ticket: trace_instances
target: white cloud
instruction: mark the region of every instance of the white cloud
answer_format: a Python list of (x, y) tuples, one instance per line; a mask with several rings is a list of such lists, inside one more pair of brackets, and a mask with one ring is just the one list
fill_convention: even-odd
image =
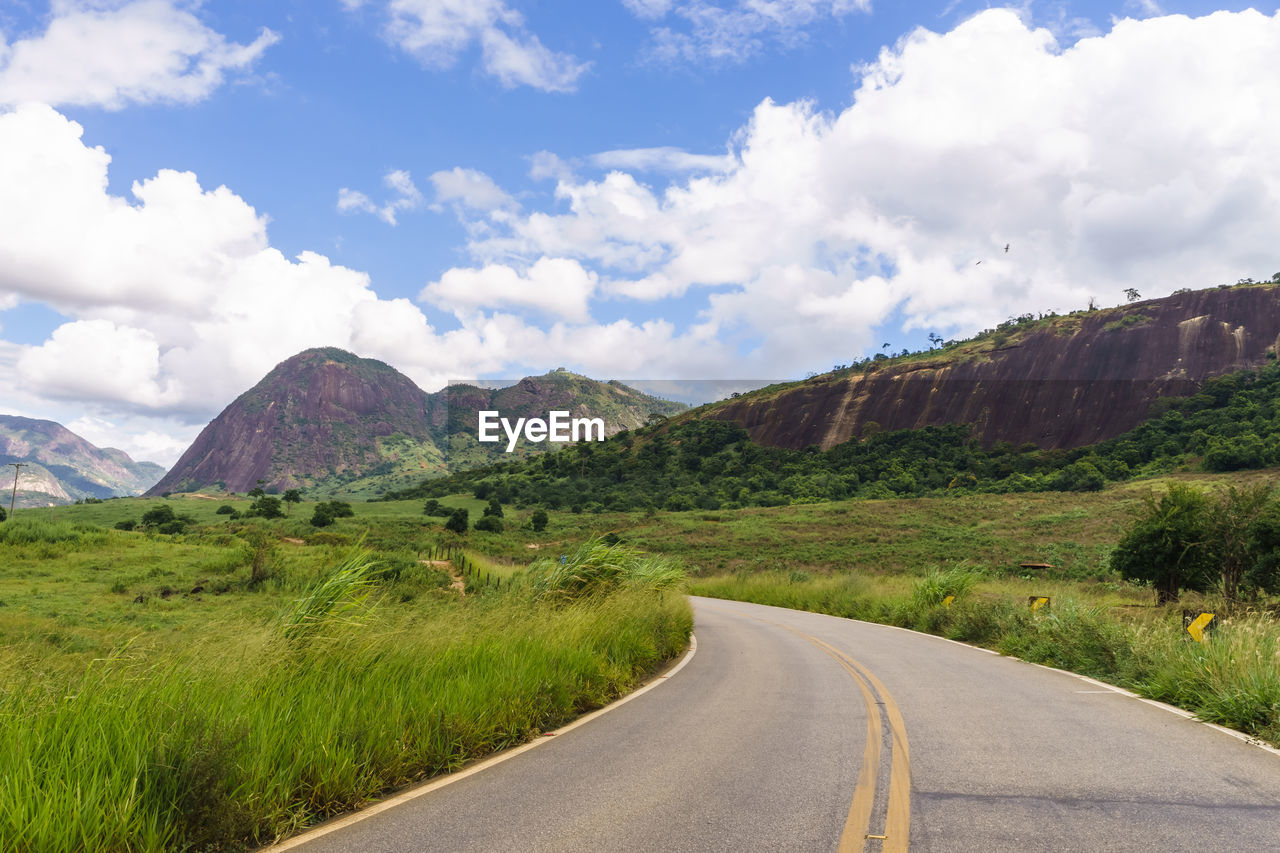
[(855, 12), (867, 13), (871, 11), (871, 0), (738, 0), (732, 3), (720, 4), (699, 0), (623, 0), (625, 6), (640, 19), (655, 21), (674, 18), (673, 26), (654, 27), (651, 31), (652, 42), (648, 49), (649, 57), (662, 63), (712, 61), (740, 62), (772, 42), (789, 48), (804, 40), (808, 28), (831, 19), (839, 19)]
[(280, 36), (264, 28), (254, 41), (246, 45), (232, 43), (170, 0), (136, 0), (126, 3), (55, 2), (54, 15), (45, 32), (6, 45), (0, 37), (0, 103), (14, 104), (33, 100), (56, 105), (97, 106), (114, 110), (131, 103), (175, 102), (190, 103), (204, 99), (223, 83), (227, 74), (247, 71)]
[(520, 207), (513, 197), (503, 190), (486, 174), (476, 170), (457, 167), (451, 170), (440, 170), (429, 176), (435, 191), (436, 203), (457, 203), (470, 210), (488, 213), (515, 209)]
[(451, 311), (462, 318), (482, 308), (530, 307), (560, 319), (585, 323), (589, 318), (589, 301), (596, 291), (598, 282), (596, 274), (588, 271), (575, 261), (555, 258), (541, 258), (522, 273), (506, 265), (497, 264), (478, 269), (450, 269), (438, 280), (426, 286), (419, 295), (422, 300)]
[(397, 217), (399, 213), (419, 208), (423, 202), (423, 195), (412, 180), (410, 173), (404, 170), (394, 170), (384, 175), (383, 184), (395, 194), (392, 199), (381, 205), (377, 204), (365, 193), (344, 187), (339, 189), (337, 204), (337, 210), (342, 213), (361, 212), (374, 214), (388, 224), (394, 226), (398, 224)]
[[(837, 113), (822, 113), (809, 103), (762, 103), (735, 139), (728, 169), (651, 186), (620, 169), (596, 179), (576, 179), (563, 161), (542, 156), (534, 165), (558, 179), (555, 208), (526, 210), (504, 229), (476, 236), (468, 248), (481, 264), (533, 265), (539, 258), (569, 258), (601, 273), (601, 291), (622, 298), (661, 300), (701, 287), (714, 288), (703, 318), (779, 372), (857, 356), (874, 328), (900, 310), (908, 326), (968, 334), (1014, 314), (1120, 301), (1123, 289), (1139, 281), (1146, 296), (1271, 273), (1280, 215), (1280, 77), (1270, 71), (1280, 45), (1280, 17), (1253, 12), (1119, 21), (1109, 34), (1062, 47), (1048, 30), (1030, 28), (1010, 10), (988, 10), (942, 35), (918, 29), (862, 67), (852, 105)], [(649, 165), (637, 155), (630, 171)]]
[[(555, 52), (544, 46), (537, 36), (526, 30), (523, 16), (500, 0), (387, 0), (385, 34), (390, 41), (430, 68), (451, 68), (462, 52), (474, 44), (479, 46), (484, 71), (506, 87), (527, 86), (546, 91), (565, 92), (576, 89), (579, 78), (590, 66), (570, 54)], [(344, 0), (348, 8), (365, 5)]]
[(159, 347), (154, 336), (147, 330), (117, 325), (108, 320), (89, 320), (67, 323), (56, 329), (43, 345), (29, 349), (19, 358), (17, 368), (24, 382), (39, 389), (43, 395), (55, 398), (101, 401), (106, 400), (128, 402), (144, 408), (157, 408), (176, 401), (182, 390), (171, 380), (161, 385)]
[(625, 149), (616, 149), (595, 154), (588, 158), (591, 164), (599, 168), (657, 172), (676, 172), (703, 171), (726, 172), (736, 164), (732, 155), (713, 155), (693, 154), (676, 147), (660, 147)]

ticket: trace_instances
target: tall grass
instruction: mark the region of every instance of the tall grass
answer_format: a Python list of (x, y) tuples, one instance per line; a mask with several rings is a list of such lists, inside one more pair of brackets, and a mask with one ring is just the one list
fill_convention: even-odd
[[(441, 596), (405, 609), (377, 606), (360, 622), (331, 617), (354, 590), (368, 565), (355, 558), (315, 586), (282, 621), (242, 633), (237, 648), (202, 646), (159, 665), (122, 653), (74, 674), (24, 674), (0, 686), (0, 850), (33, 851), (227, 849), (270, 841), (322, 816), (355, 807), (396, 786), (457, 768), (467, 760), (528, 739), (618, 695), (685, 645), (693, 621), (686, 599), (630, 589), (550, 607), (517, 593), (460, 599)], [(301, 627), (283, 641), (280, 625)]]
[(685, 573), (677, 561), (671, 558), (646, 554), (625, 543), (607, 544), (599, 539), (591, 539), (560, 559), (544, 558), (533, 563), (527, 570), (525, 584), (541, 599), (569, 600), (599, 593), (627, 589), (655, 592), (670, 589), (679, 589), (685, 581)]

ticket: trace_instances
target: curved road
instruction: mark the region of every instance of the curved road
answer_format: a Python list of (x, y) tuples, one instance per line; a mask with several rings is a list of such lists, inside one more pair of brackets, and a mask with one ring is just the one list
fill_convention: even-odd
[(888, 627), (758, 605), (694, 598), (699, 649), (686, 666), (642, 696), (494, 766), (370, 816), (323, 827), (287, 845), (307, 853), (346, 851), (824, 851), (1280, 851), (1280, 756), (1099, 684), (943, 640)]

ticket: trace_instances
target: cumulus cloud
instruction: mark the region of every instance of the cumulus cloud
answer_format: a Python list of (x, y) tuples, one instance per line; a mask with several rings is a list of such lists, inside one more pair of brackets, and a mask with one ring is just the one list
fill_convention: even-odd
[(419, 298), (438, 307), (450, 310), (462, 318), (478, 309), (518, 306), (534, 308), (558, 319), (583, 322), (589, 319), (589, 302), (597, 287), (598, 281), (595, 273), (587, 271), (577, 261), (555, 258), (541, 258), (522, 273), (509, 266), (497, 264), (478, 269), (452, 269), (423, 289)]
[(807, 29), (816, 24), (844, 17), (855, 12), (871, 12), (871, 0), (738, 0), (732, 3), (714, 3), (707, 0), (623, 0), (625, 6), (638, 18), (654, 22), (669, 21), (669, 25), (653, 26), (648, 53), (650, 59), (661, 63), (714, 61), (740, 62), (771, 44), (788, 47), (804, 41)]
[(519, 205), (512, 196), (502, 189), (486, 174), (477, 170), (455, 167), (454, 169), (437, 171), (430, 176), (437, 203), (454, 203), (470, 210), (487, 213), (517, 209)]
[(1014, 11), (989, 9), (944, 34), (917, 29), (857, 71), (852, 103), (838, 113), (821, 112), (814, 104), (762, 102), (733, 140), (729, 167), (653, 186), (639, 180), (640, 161), (587, 180), (560, 172), (555, 207), (526, 211), (501, 232), (474, 238), (468, 248), (479, 261), (532, 264), (540, 257), (572, 259), (601, 273), (601, 290), (617, 298), (660, 300), (709, 287), (705, 319), (784, 370), (858, 355), (875, 326), (900, 315), (909, 327), (969, 333), (1023, 311), (1081, 309), (1091, 298), (1118, 303), (1123, 289), (1139, 283), (1145, 296), (1271, 273), (1280, 207), (1280, 78), (1269, 70), (1280, 43), (1280, 17), (1250, 12), (1118, 21), (1109, 34), (1063, 47), (1048, 29), (1029, 27)]
[[(0, 206), (0, 291), (52, 305), (71, 319), (39, 347), (15, 348), (16, 375), (26, 394), (114, 403), (117, 409), (198, 420), (209, 417), (280, 361), (309, 346), (361, 344), (364, 354), (392, 359), (425, 383), (457, 372), (477, 347), (454, 347), (452, 333), (436, 334), (416, 307), (404, 300), (379, 300), (365, 273), (335, 265), (312, 251), (290, 259), (269, 245), (264, 218), (228, 188), (203, 189), (194, 174), (166, 171), (133, 186), (130, 199), (107, 192), (109, 155), (81, 143), (82, 128), (45, 105), (27, 105), (0, 117), (0, 197), (24, 202)], [(378, 325), (413, 331), (414, 343), (381, 337)]]
[(393, 194), (392, 198), (379, 206), (365, 193), (344, 187), (339, 190), (337, 202), (337, 211), (344, 213), (361, 212), (374, 214), (388, 224), (394, 226), (398, 224), (398, 213), (419, 208), (424, 200), (422, 194), (412, 180), (410, 173), (404, 170), (393, 170), (384, 176), (383, 183)]
[[(461, 53), (473, 45), (479, 45), (483, 70), (505, 87), (528, 86), (546, 91), (567, 92), (576, 89), (579, 78), (591, 66), (569, 54), (552, 51), (525, 28), (523, 16), (500, 0), (386, 0), (384, 7), (387, 19), (384, 31), (389, 41), (431, 68), (447, 68), (453, 66)], [(368, 3), (343, 0), (348, 8), (364, 7)]]
[(7, 44), (0, 35), (0, 103), (11, 105), (32, 100), (55, 105), (97, 106), (116, 111), (129, 103), (177, 102), (192, 103), (208, 97), (232, 73), (246, 72), (280, 36), (265, 28), (249, 45), (231, 42), (170, 0), (136, 0), (127, 3), (55, 2), (53, 16), (44, 32)]

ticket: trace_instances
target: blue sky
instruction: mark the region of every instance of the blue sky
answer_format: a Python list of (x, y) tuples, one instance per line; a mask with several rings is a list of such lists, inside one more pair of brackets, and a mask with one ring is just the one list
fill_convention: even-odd
[(522, 375), (564, 366), (602, 378), (796, 377), (880, 351), (976, 332), (1015, 314), (1119, 303), (1130, 285), (1150, 297), (1279, 271), (1280, 151), (1280, 22), (1274, 6), (1163, 2), (879, 3), (868, 0), (602, 0), (596, 3), (501, 0), (288, 0), (278, 3), (168, 0), (61, 0), (0, 6), (0, 411), (59, 420), (94, 441), (169, 465), (206, 421), (279, 361), (308, 346), (337, 345), (389, 362), (432, 391), (450, 378)]

